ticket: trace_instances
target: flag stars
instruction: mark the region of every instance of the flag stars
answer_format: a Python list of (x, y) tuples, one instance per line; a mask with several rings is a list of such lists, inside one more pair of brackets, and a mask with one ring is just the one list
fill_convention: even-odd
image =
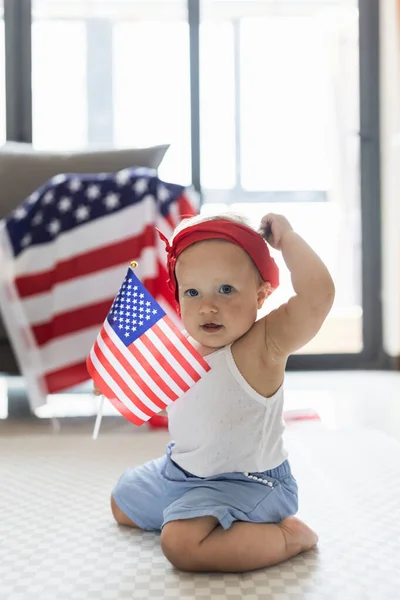
[(51, 221), (48, 226), (47, 229), (52, 236), (56, 236), (59, 231), (60, 231), (61, 227), (60, 221), (56, 219), (55, 219)]
[(131, 174), (130, 169), (123, 169), (117, 173), (115, 178), (118, 186), (122, 186), (126, 185), (129, 181), (131, 177)]
[(47, 205), (51, 203), (54, 199), (54, 192), (51, 190), (49, 190), (44, 196), (42, 200), (43, 204)]
[(139, 195), (142, 194), (147, 191), (148, 187), (148, 180), (144, 178), (140, 178), (134, 183), (133, 188), (135, 192)]
[(28, 201), (29, 204), (35, 204), (39, 198), (40, 194), (39, 191), (35, 191), (29, 196)]
[(37, 226), (43, 223), (43, 215), (41, 212), (37, 212), (35, 216), (33, 217), (32, 221), (32, 225)]
[(88, 219), (90, 213), (89, 208), (88, 206), (83, 205), (78, 207), (74, 214), (77, 221), (83, 221), (87, 219)]
[(69, 197), (64, 196), (61, 199), (57, 206), (58, 206), (59, 211), (64, 213), (69, 211), (71, 209), (72, 205), (72, 199)]
[(91, 184), (93, 185), (89, 185), (86, 191), (86, 196), (89, 200), (93, 200), (97, 199), (100, 195), (101, 191), (100, 190), (100, 186), (95, 184)]
[(54, 185), (60, 184), (66, 181), (67, 177), (65, 174), (59, 174), (55, 176), (51, 180)]
[(26, 247), (31, 243), (32, 239), (32, 238), (31, 234), (27, 233), (22, 239), (21, 242), (21, 246), (25, 248)]
[[(146, 332), (158, 319), (161, 311), (157, 303), (142, 285), (133, 285), (137, 281), (136, 276), (132, 274), (122, 285), (113, 305), (115, 309), (116, 318), (112, 325), (115, 331), (124, 345), (128, 346)], [(119, 312), (117, 315), (117, 308)]]
[(76, 192), (81, 189), (82, 185), (82, 183), (79, 178), (74, 178), (69, 182), (68, 186), (71, 192)]
[(166, 187), (162, 185), (159, 185), (157, 191), (157, 195), (158, 199), (161, 203), (164, 202), (169, 199), (170, 195), (170, 193)]
[(13, 215), (16, 220), (21, 220), (27, 216), (27, 212), (25, 208), (22, 205), (15, 210)]
[(108, 210), (111, 210), (117, 207), (120, 203), (120, 196), (117, 194), (113, 193), (109, 193), (106, 197), (104, 201), (105, 204)]

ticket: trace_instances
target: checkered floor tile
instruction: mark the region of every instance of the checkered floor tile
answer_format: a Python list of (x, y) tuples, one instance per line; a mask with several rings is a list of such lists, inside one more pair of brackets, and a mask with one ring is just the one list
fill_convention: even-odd
[(281, 600), (400, 600), (400, 444), (378, 432), (357, 430), (338, 432), (305, 425), (288, 429), (287, 440), (293, 469), (300, 487), (300, 516), (320, 534), (319, 548), (275, 567), (243, 575), (189, 574), (175, 571), (162, 554), (157, 534), (118, 527), (113, 521), (109, 509), (109, 493), (123, 469), (161, 454), (168, 438), (164, 432), (129, 434), (103, 433), (96, 442), (81, 432), (55, 435), (50, 433), (2, 436), (0, 442), (0, 600), (116, 600), (127, 598), (146, 599)]

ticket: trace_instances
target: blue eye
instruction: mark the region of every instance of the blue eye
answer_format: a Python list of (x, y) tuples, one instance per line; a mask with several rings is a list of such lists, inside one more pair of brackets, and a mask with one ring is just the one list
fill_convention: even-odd
[(197, 290), (196, 290), (192, 288), (187, 290), (186, 289), (185, 295), (189, 296), (190, 297), (196, 297), (198, 294)]
[(221, 293), (226, 295), (227, 294), (231, 294), (233, 290), (233, 287), (230, 285), (225, 284), (221, 286), (220, 291)]

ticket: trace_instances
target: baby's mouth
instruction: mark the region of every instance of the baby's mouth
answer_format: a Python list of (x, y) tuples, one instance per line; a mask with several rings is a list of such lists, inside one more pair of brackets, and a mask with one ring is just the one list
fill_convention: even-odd
[(202, 330), (211, 333), (217, 332), (217, 331), (221, 330), (223, 326), (218, 324), (212, 323), (207, 323), (201, 326)]

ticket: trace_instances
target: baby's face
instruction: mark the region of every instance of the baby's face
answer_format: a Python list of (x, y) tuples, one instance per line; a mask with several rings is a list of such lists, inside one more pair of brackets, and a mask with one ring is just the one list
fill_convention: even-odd
[(238, 246), (223, 240), (207, 240), (191, 245), (179, 256), (176, 266), (176, 276), (178, 284), (181, 313), (183, 323), (189, 335), (206, 347), (217, 348), (227, 345), (244, 335), (253, 325), (257, 316), (257, 309), (261, 307), (267, 295), (269, 284), (262, 283), (257, 269), (246, 252)]

